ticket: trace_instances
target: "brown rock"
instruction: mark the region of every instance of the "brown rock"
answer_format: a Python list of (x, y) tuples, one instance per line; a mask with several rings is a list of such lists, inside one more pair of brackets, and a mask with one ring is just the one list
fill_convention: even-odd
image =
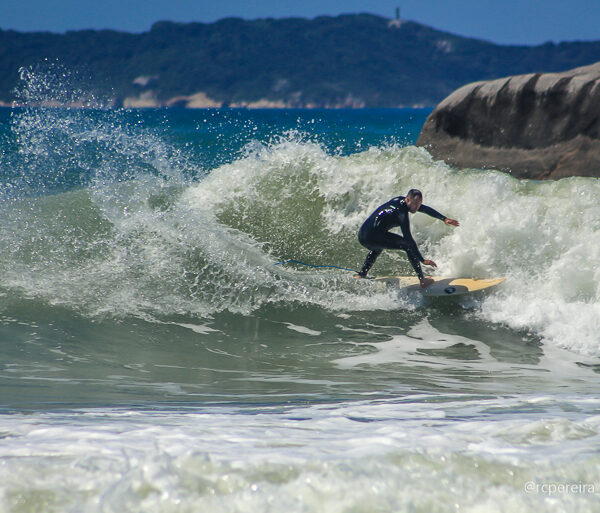
[(469, 84), (457, 90), (440, 103), (427, 119), (416, 144), (426, 147), (435, 158), (443, 160), (454, 167), (489, 168), (505, 170), (520, 178), (551, 179), (569, 176), (589, 176), (600, 177), (600, 62), (592, 65), (561, 73), (531, 74)]

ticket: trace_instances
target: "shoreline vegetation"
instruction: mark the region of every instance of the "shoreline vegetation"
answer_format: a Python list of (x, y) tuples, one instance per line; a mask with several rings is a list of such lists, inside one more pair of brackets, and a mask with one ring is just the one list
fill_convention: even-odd
[(28, 33), (0, 30), (0, 107), (29, 106), (111, 108), (245, 108), (249, 109), (320, 108), (389, 108), (432, 107), (464, 84), (524, 73), (561, 71), (600, 61), (600, 41), (549, 43), (536, 46), (507, 46), (447, 33), (415, 22), (389, 19), (369, 14), (354, 14), (332, 17), (243, 20), (239, 18), (226, 18), (213, 23), (178, 23), (163, 21), (155, 23), (148, 32), (137, 34), (105, 30), (82, 30), (63, 33)]
[(10, 102), (0, 101), (0, 108), (21, 108), (34, 107), (57, 108), (106, 109), (116, 108), (137, 109), (181, 108), (190, 109), (222, 109), (226, 108), (237, 109), (304, 109), (308, 110), (315, 109), (375, 109), (379, 108), (390, 109), (423, 109), (427, 108), (433, 109), (435, 105), (416, 104), (412, 105), (403, 105), (380, 107), (367, 106), (362, 102), (353, 101), (349, 98), (347, 101), (333, 104), (320, 104), (314, 103), (300, 104), (278, 100), (261, 99), (256, 101), (245, 101), (228, 103), (215, 101), (209, 97), (203, 92), (188, 96), (178, 96), (162, 101), (150, 95), (141, 95), (137, 97), (129, 97), (120, 102), (113, 100), (106, 102), (99, 102), (95, 100), (78, 100), (70, 102), (62, 102), (55, 100), (46, 100), (22, 103), (16, 101)]

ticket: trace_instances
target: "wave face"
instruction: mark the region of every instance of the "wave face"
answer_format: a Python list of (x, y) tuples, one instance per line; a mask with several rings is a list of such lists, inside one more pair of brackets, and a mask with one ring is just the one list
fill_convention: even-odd
[[(293, 130), (261, 140), (250, 138), (255, 128), (245, 121), (246, 133), (234, 140), (237, 148), (211, 170), (201, 165), (216, 162), (202, 147), (164, 137), (153, 112), (148, 116), (153, 129), (143, 130), (144, 116), (137, 112), (137, 122), (118, 113), (33, 109), (12, 115), (11, 126), (17, 149), (3, 158), (4, 198), (0, 212), (1, 285), (5, 294), (40, 299), (50, 304), (64, 306), (87, 316), (162, 316), (180, 314), (207, 317), (223, 311), (247, 314), (270, 304), (308, 304), (336, 311), (399, 309), (418, 307), (414, 298), (401, 298), (352, 279), (348, 272), (273, 265), (280, 260), (294, 259), (313, 264), (330, 264), (355, 269), (361, 266), (366, 251), (356, 241), (357, 228), (373, 209), (391, 197), (416, 186), (424, 191), (425, 203), (462, 223), (456, 230), (419, 213), (412, 217), (412, 231), (424, 254), (439, 264), (438, 274), (480, 277), (504, 276), (508, 279), (500, 289), (480, 300), (471, 315), (539, 335), (552, 344), (584, 354), (597, 355), (600, 351), (597, 335), (600, 325), (600, 184), (595, 178), (574, 178), (551, 182), (520, 181), (500, 172), (452, 169), (431, 159), (424, 150), (392, 141), (352, 152), (332, 148), (307, 131)], [(373, 274), (409, 274), (411, 270), (403, 253), (384, 252), (373, 270)], [(231, 132), (241, 123), (219, 121)]]

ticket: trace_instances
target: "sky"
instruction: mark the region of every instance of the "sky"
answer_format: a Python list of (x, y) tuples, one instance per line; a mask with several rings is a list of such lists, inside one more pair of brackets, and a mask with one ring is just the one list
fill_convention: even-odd
[(0, 29), (9, 29), (26, 32), (37, 31), (64, 32), (68, 30), (95, 29), (111, 29), (130, 32), (146, 32), (155, 21), (166, 20), (181, 22), (212, 22), (225, 17), (240, 17), (246, 19), (296, 17), (312, 18), (322, 15), (332, 16), (366, 12), (390, 18), (395, 17), (396, 7), (400, 7), (401, 18), (417, 22), (458, 35), (486, 40), (501, 44), (535, 45), (550, 41), (600, 40), (600, 0), (321, 0), (81, 0), (0, 0)]

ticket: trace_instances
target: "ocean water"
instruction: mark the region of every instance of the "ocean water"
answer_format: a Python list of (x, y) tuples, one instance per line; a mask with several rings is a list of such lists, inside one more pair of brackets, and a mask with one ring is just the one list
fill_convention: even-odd
[[(5, 512), (477, 512), (593, 512), (600, 506), (600, 181), (590, 178), (571, 178), (553, 182), (522, 181), (502, 172), (452, 169), (413, 145), (429, 110), (283, 111), (207, 110), (112, 111), (101, 109), (0, 109), (0, 511)], [(312, 264), (359, 268), (367, 251), (356, 242), (357, 227), (376, 206), (412, 187), (423, 190), (426, 203), (462, 223), (457, 229), (420, 214), (412, 216), (412, 231), (424, 255), (438, 262), (437, 274), (476, 277), (506, 276), (506, 282), (483, 296), (432, 300), (381, 288), (344, 270), (273, 264), (290, 258)], [(411, 270), (404, 254), (385, 252), (376, 263), (372, 274), (408, 274)], [(31, 74), (25, 77), (25, 94), (49, 94)]]

